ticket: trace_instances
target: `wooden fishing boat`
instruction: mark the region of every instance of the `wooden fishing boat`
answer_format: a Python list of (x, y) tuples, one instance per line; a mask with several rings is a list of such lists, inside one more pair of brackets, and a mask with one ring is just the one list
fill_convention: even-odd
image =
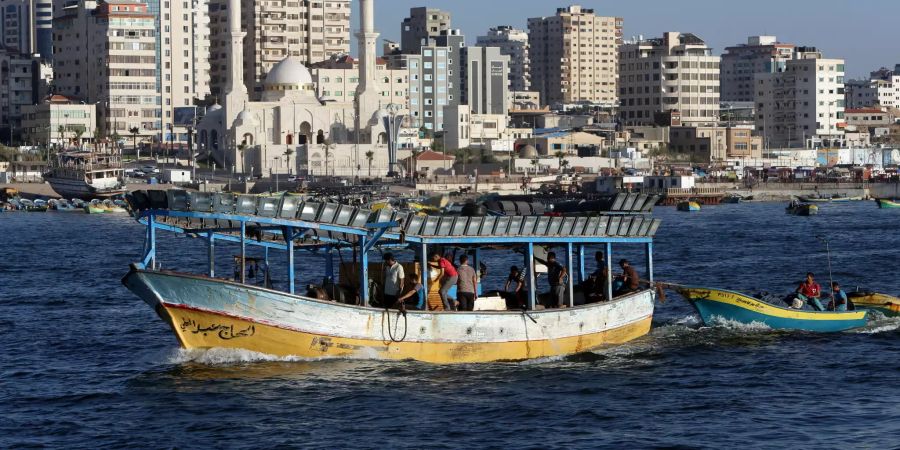
[(889, 209), (900, 208), (900, 200), (892, 199), (876, 199), (877, 204), (880, 209)]
[(721, 320), (732, 321), (744, 324), (763, 324), (774, 329), (811, 331), (816, 332), (838, 332), (865, 326), (867, 322), (867, 310), (859, 310), (840, 312), (799, 310), (775, 305), (753, 297), (727, 290), (693, 287), (677, 287), (677, 291), (690, 302), (707, 325), (714, 324)]
[(889, 317), (895, 317), (900, 316), (900, 298), (884, 294), (867, 292), (849, 292), (848, 297), (856, 306), (878, 311)]
[(697, 212), (701, 210), (701, 206), (698, 202), (694, 201), (685, 201), (677, 203), (677, 210), (685, 212)]
[(800, 216), (810, 216), (818, 214), (819, 207), (815, 204), (811, 204), (795, 202), (791, 202), (786, 208), (786, 213), (788, 214)]
[[(630, 201), (631, 207), (598, 217), (507, 216), (500, 217), (422, 216), (383, 208), (377, 211), (343, 205), (305, 201), (298, 197), (167, 191), (136, 191), (127, 197), (136, 218), (147, 226), (144, 256), (122, 280), (124, 285), (151, 306), (172, 329), (184, 349), (237, 348), (279, 356), (411, 359), (434, 363), (474, 363), (564, 356), (627, 342), (649, 333), (656, 293), (650, 288), (613, 298), (611, 281), (606, 287), (608, 301), (584, 304), (576, 294), (574, 278), (585, 279), (584, 257), (595, 245), (607, 252), (607, 269), (611, 272), (611, 244), (644, 246), (652, 284), (652, 239), (661, 223), (643, 210), (644, 202)], [(428, 250), (454, 248), (472, 254), (474, 267), (497, 246), (506, 258), (514, 248), (522, 252), (525, 267), (534, 267), (536, 246), (556, 247), (569, 273), (565, 308), (541, 309), (537, 304), (536, 270), (527, 270), (527, 309), (497, 309), (466, 312), (440, 311), (440, 301), (425, 298), (436, 291), (432, 270), (420, 270), (416, 273), (418, 304), (404, 312), (373, 306), (380, 300), (374, 287), (381, 272), (370, 270), (369, 254), (383, 245), (396, 254), (410, 252), (420, 267), (427, 267)], [(204, 239), (208, 250), (207, 270), (201, 275), (156, 269), (156, 232), (169, 231)], [(342, 287), (344, 302), (323, 299), (314, 288), (304, 296), (295, 289), (295, 249), (314, 250), (325, 257), (324, 276)], [(246, 278), (247, 246), (266, 248), (266, 267), (270, 249), (287, 253), (286, 287), (284, 291), (253, 285)], [(228, 243), (241, 246), (234, 280), (217, 277), (214, 249)], [(333, 254), (352, 251), (354, 263), (341, 264), (340, 277), (334, 276)]]

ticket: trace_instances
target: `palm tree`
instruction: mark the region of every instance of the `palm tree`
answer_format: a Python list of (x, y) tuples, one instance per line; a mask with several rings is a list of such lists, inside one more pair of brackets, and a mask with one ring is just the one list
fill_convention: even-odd
[(562, 173), (565, 173), (565, 169), (570, 163), (568, 160), (564, 159), (563, 158), (560, 162), (560, 169)]
[(537, 174), (539, 162), (539, 158), (535, 158), (531, 160), (531, 164), (534, 168), (534, 173)]
[(561, 166), (562, 168), (562, 162), (564, 159), (566, 155), (566, 153), (562, 151), (558, 151), (554, 153), (554, 155), (558, 160), (560, 168)]
[(79, 127), (74, 130), (74, 133), (78, 147), (79, 147), (80, 150), (82, 146), (82, 143), (81, 138), (84, 133), (84, 129)]
[(65, 126), (61, 125), (59, 125), (58, 129), (59, 137), (61, 144), (61, 145), (65, 146), (65, 136), (66, 130)]
[(129, 131), (132, 135), (133, 139), (133, 143), (136, 153), (136, 158), (139, 162), (140, 158), (140, 151), (137, 143), (138, 135), (138, 134), (140, 130), (138, 127), (133, 127), (129, 129)]
[(94, 128), (93, 135), (93, 140), (95, 149), (97, 148), (100, 142), (103, 138), (104, 137), (101, 129), (99, 128)]
[(289, 148), (285, 150), (284, 155), (286, 158), (287, 165), (289, 170), (289, 174), (290, 176), (291, 172), (292, 167), (290, 161), (290, 159), (291, 155), (295, 152), (290, 148)]
[(237, 150), (239, 151), (241, 164), (242, 164), (242, 173), (244, 169), (244, 153), (248, 146), (245, 139), (237, 146)]
[(365, 156), (368, 162), (368, 176), (371, 177), (372, 175), (372, 164), (374, 157), (374, 151), (370, 151), (365, 152)]

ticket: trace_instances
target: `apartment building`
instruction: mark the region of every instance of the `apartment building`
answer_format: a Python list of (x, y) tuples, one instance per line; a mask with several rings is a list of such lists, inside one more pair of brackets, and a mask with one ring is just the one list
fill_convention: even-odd
[(461, 48), (461, 58), (465, 64), (461, 81), (461, 104), (465, 104), (470, 107), (472, 114), (497, 114), (506, 115), (508, 111), (509, 87), (509, 81), (508, 77), (510, 56), (502, 54), (500, 47), (476, 47)]
[(49, 0), (0, 0), (0, 42), (4, 47), (26, 55), (37, 55), (41, 58), (47, 60), (52, 59), (52, 28), (53, 2)]
[(52, 95), (39, 104), (24, 106), (22, 110), (22, 121), (23, 141), (39, 145), (56, 145), (71, 144), (93, 139), (94, 131), (97, 127), (96, 116), (97, 105), (77, 102), (60, 95)]
[(844, 119), (844, 87), (845, 65), (843, 59), (827, 59), (813, 47), (797, 47), (793, 58), (787, 62), (784, 72), (763, 75), (758, 78), (755, 96), (757, 113), (756, 128), (763, 137), (765, 145), (771, 148), (785, 147), (842, 146)]
[(58, 93), (70, 98), (97, 105), (97, 121), (100, 132), (108, 136), (116, 133), (122, 136), (129, 135), (131, 128), (138, 128), (141, 135), (158, 137), (160, 132), (160, 96), (158, 90), (157, 27), (154, 16), (148, 9), (147, 4), (129, 0), (112, 0), (100, 3), (92, 0), (81, 0), (76, 4), (66, 7), (54, 19), (54, 82)]
[(429, 39), (435, 38), (451, 30), (451, 14), (435, 8), (418, 7), (410, 9), (410, 16), (404, 19), (401, 24), (401, 48), (404, 53), (413, 54), (419, 54), (422, 47), (428, 45)]
[(44, 93), (45, 85), (42, 90), (40, 64), (39, 60), (27, 54), (21, 54), (12, 49), (0, 48), (0, 141), (11, 144), (10, 140), (17, 142), (21, 132), (22, 110), (25, 106), (37, 103), (40, 97)]
[(900, 63), (893, 71), (884, 67), (871, 73), (869, 80), (855, 80), (847, 81), (845, 95), (846, 107), (856, 109), (880, 106), (895, 108), (900, 107)]
[(444, 131), (444, 107), (450, 105), (451, 99), (458, 104), (458, 98), (452, 99), (452, 84), (449, 74), (450, 49), (444, 46), (426, 45), (421, 48), (420, 54), (395, 54), (388, 57), (389, 67), (393, 70), (405, 71), (408, 84), (409, 128), (424, 128), (431, 133)]
[(755, 83), (757, 75), (784, 71), (787, 61), (793, 57), (795, 45), (778, 42), (777, 37), (773, 36), (750, 36), (746, 43), (735, 46), (727, 47), (721, 58), (720, 74), (722, 102), (753, 102), (755, 93)]
[(476, 46), (485, 47), (498, 47), (501, 54), (509, 57), (509, 89), (513, 91), (527, 91), (531, 90), (528, 32), (509, 26), (500, 26), (491, 28), (486, 35), (477, 37)]
[(618, 99), (617, 91), (619, 47), (621, 43), (623, 18), (598, 16), (593, 10), (576, 5), (557, 9), (556, 16), (530, 18), (528, 22), (529, 50), (531, 73), (531, 88), (540, 92), (541, 100), (547, 105), (562, 104), (589, 103), (615, 107)]
[(695, 126), (712, 126), (718, 123), (720, 104), (720, 85), (719, 81), (720, 57), (712, 54), (712, 50), (702, 39), (691, 33), (667, 32), (660, 38), (648, 39), (624, 44), (620, 49), (619, 66), (619, 77), (620, 116), (625, 125), (650, 125), (670, 121), (659, 118), (675, 111), (683, 124)]
[[(310, 72), (317, 90), (317, 95), (326, 101), (345, 102), (352, 102), (357, 94), (357, 89), (359, 85), (359, 60), (355, 59), (348, 55), (340, 55), (332, 57), (328, 60), (313, 64), (310, 68)], [(407, 70), (389, 68), (386, 59), (378, 58), (376, 64), (376, 77), (379, 81), (380, 93), (380, 108), (394, 103), (408, 109), (409, 74)]]
[[(244, 80), (251, 98), (257, 101), (261, 96), (265, 77), (274, 65), (289, 56), (296, 56), (306, 66), (325, 60), (333, 55), (350, 53), (350, 26), (351, 0), (277, 2), (241, 0), (242, 16), (242, 29), (248, 34), (244, 40)], [(229, 37), (227, 5), (228, 0), (208, 0), (210, 20), (210, 89), (213, 96), (220, 99), (225, 92), (229, 70), (227, 64)]]
[(158, 13), (159, 37), (157, 41), (160, 46), (158, 65), (160, 98), (160, 116), (164, 142), (183, 142), (187, 141), (186, 130), (175, 125), (175, 114), (176, 108), (192, 106), (210, 94), (209, 53), (209, 19), (207, 5), (208, 0), (159, 0), (160, 9)]
[(697, 155), (701, 159), (708, 162), (723, 161), (727, 159), (742, 158), (758, 159), (762, 157), (763, 141), (761, 137), (754, 135), (752, 125), (746, 126), (722, 127), (717, 126), (707, 127), (671, 127), (669, 137), (669, 149), (677, 153)]

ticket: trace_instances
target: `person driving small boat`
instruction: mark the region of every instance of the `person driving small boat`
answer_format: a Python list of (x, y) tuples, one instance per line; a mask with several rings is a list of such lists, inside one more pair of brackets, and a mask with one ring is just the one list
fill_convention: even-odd
[(828, 311), (847, 311), (849, 302), (848, 298), (846, 294), (841, 288), (838, 282), (832, 282), (832, 301), (828, 305)]
[(808, 304), (817, 311), (824, 311), (825, 309), (820, 300), (821, 294), (821, 286), (815, 282), (814, 275), (811, 271), (806, 274), (806, 279), (799, 285), (795, 291), (797, 298)]

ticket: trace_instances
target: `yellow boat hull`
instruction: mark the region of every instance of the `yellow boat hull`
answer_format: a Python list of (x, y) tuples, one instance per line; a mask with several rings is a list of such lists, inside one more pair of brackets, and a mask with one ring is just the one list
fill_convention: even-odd
[[(429, 342), (395, 342), (380, 340), (369, 340), (320, 335), (254, 322), (247, 319), (175, 306), (163, 305), (169, 322), (183, 348), (189, 349), (229, 348), (246, 350), (283, 357), (320, 358), (352, 358), (406, 360), (415, 360), (437, 364), (478, 363), (497, 361), (513, 361), (569, 355), (628, 342), (647, 334), (651, 326), (651, 317), (614, 329), (597, 333), (553, 340), (475, 343)], [(392, 312), (391, 327), (396, 326), (397, 312)]]
[(869, 293), (860, 295), (851, 292), (850, 297), (851, 301), (859, 308), (866, 308), (876, 310), (881, 312), (888, 316), (900, 316), (900, 298), (878, 293)]

